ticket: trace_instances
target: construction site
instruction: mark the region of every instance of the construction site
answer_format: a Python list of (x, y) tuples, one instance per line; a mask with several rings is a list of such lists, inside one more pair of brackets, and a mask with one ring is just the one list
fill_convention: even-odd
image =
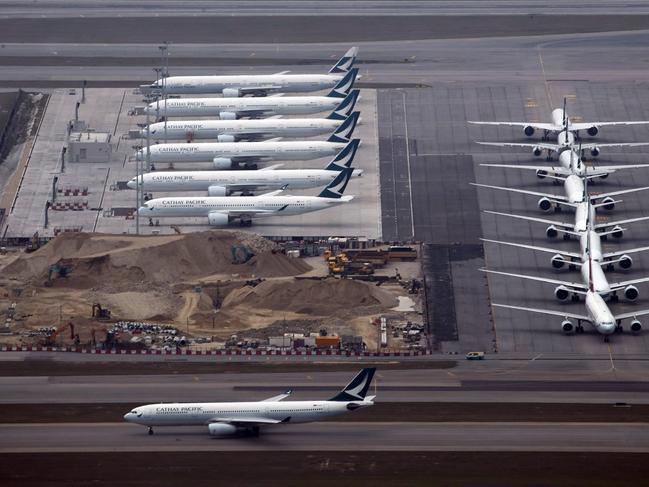
[(416, 247), (377, 247), (373, 249), (345, 249), (340, 246), (353, 244), (345, 238), (305, 246), (295, 242), (278, 244), (258, 235), (236, 231), (217, 230), (187, 234), (146, 236), (63, 233), (42, 246), (37, 235), (25, 249), (4, 249), (0, 259), (0, 307), (4, 321), (0, 343), (5, 346), (81, 347), (174, 350), (182, 346), (197, 350), (232, 349), (290, 350), (331, 349), (361, 352), (426, 348), (422, 319), (420, 271)]

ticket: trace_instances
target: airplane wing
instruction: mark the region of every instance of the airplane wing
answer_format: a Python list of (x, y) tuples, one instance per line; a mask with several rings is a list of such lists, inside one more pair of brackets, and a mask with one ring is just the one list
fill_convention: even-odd
[(503, 126), (520, 127), (524, 128), (529, 126), (539, 130), (558, 131), (562, 130), (562, 127), (549, 123), (525, 122), (501, 122), (479, 121), (468, 121), (469, 124), (477, 125), (496, 126)]
[(642, 216), (644, 217), (639, 217), (628, 219), (596, 224), (594, 226), (595, 229), (611, 227), (612, 226), (622, 225), (642, 221), (649, 220), (649, 216)]
[[(502, 147), (512, 147), (533, 148), (537, 148), (555, 151), (563, 147), (555, 143), (548, 143), (544, 142), (534, 143), (524, 143), (502, 142), (486, 142), (476, 141), (477, 144), (484, 145)], [(601, 147), (598, 144), (597, 147)]]
[(283, 88), (282, 86), (278, 85), (269, 85), (265, 86), (243, 87), (237, 88), (240, 93), (256, 93), (263, 92), (265, 93), (269, 91), (279, 90)]
[(278, 424), (282, 422), (282, 420), (276, 420), (267, 418), (243, 417), (217, 417), (209, 420), (208, 423), (223, 423), (237, 425), (244, 425), (248, 426), (255, 425), (274, 424)]
[(622, 147), (634, 147), (645, 146), (649, 145), (649, 143), (645, 142), (641, 142), (637, 143), (601, 143), (603, 144), (595, 143), (591, 143), (581, 144), (581, 149), (591, 149), (596, 147), (599, 148)]
[(618, 165), (604, 166), (600, 165), (589, 167), (588, 168), (588, 174), (591, 174), (593, 171), (602, 173), (600, 172), (612, 173), (618, 170), (626, 169), (630, 169), (649, 168), (649, 164), (631, 164), (629, 165)]
[(638, 316), (642, 316), (647, 315), (649, 314), (649, 309), (643, 309), (645, 310), (641, 310), (619, 314), (615, 314), (614, 316), (616, 320), (619, 320), (629, 318), (634, 318)]
[(572, 252), (567, 252), (555, 249), (548, 248), (536, 246), (531, 245), (500, 241), (488, 239), (481, 238), (482, 241), (504, 245), (533, 250), (549, 253), (556, 254), (560, 254), (565, 256), (572, 257), (577, 259), (581, 259), (582, 255), (578, 253)]
[(573, 313), (557, 311), (553, 310), (532, 308), (499, 304), (495, 303), (492, 303), (492, 306), (511, 309), (526, 311), (535, 313), (544, 314), (566, 318), (570, 318), (582, 320), (586, 321), (590, 321), (590, 318), (587, 316)]
[[(488, 167), (508, 168), (525, 170), (542, 171), (546, 173), (552, 173), (563, 176), (567, 176), (573, 174), (570, 170), (561, 166), (547, 166), (525, 165), (501, 164), (480, 164), (481, 166)], [(589, 176), (592, 176), (592, 172), (589, 170)]]
[(638, 284), (646, 282), (649, 282), (649, 277), (643, 277), (645, 278), (641, 278), (630, 280), (618, 282), (610, 283), (610, 287), (613, 291), (622, 289), (630, 285)]
[(279, 73), (274, 73), (274, 75), (282, 75), (290, 73), (290, 70), (286, 70), (288, 71), (277, 72)]
[(288, 397), (292, 394), (292, 390), (288, 390), (283, 393), (263, 400), (259, 402), (278, 402)]
[(593, 200), (602, 199), (607, 197), (611, 197), (635, 192), (644, 191), (649, 189), (649, 187), (641, 187), (639, 188), (635, 188), (605, 193), (593, 194), (590, 195), (591, 202)]
[[(482, 187), (507, 191), (541, 197), (546, 197), (554, 201), (567, 202), (567, 197), (562, 195), (558, 195), (549, 193), (544, 193), (514, 188), (504, 187), (474, 183), (468, 183), (478, 187)], [(606, 195), (601, 197), (608, 196)]]
[(611, 122), (603, 122), (581, 123), (570, 123), (570, 130), (587, 130), (593, 126), (598, 127), (611, 126), (620, 125), (624, 126), (639, 125), (644, 125), (649, 124), (649, 121), (613, 121)]
[[(515, 218), (530, 221), (552, 225), (568, 229), (574, 229), (574, 222), (557, 222), (552, 220), (540, 218), (524, 216), (492, 211), (488, 210), (484, 210), (485, 213), (487, 213)], [(648, 219), (649, 217), (642, 217)], [(609, 226), (607, 225), (602, 225), (603, 226)]]
[(645, 246), (647, 247), (642, 247), (612, 252), (608, 252), (601, 254), (605, 258), (613, 258), (627, 254), (642, 252), (649, 251), (649, 246)]
[(581, 283), (570, 282), (535, 276), (497, 271), (482, 268), (481, 271), (484, 272), (501, 275), (512, 277), (516, 277), (546, 283), (564, 286), (572, 288), (571, 291), (579, 293), (586, 293), (588, 287)]
[(284, 166), (283, 162), (282, 164), (276, 164), (262, 168), (259, 169), (259, 171), (266, 171), (278, 169), (280, 167)]

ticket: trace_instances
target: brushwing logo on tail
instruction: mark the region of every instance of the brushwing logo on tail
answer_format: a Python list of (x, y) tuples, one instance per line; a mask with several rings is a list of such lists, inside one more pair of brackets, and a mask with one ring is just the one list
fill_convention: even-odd
[(359, 90), (353, 90), (343, 99), (337, 107), (327, 118), (335, 120), (343, 120), (347, 118), (353, 110), (355, 106), (358, 99), (359, 94)]
[(358, 72), (358, 68), (353, 68), (344, 76), (332, 90), (327, 96), (334, 97), (345, 98), (353, 85), (356, 79)]
[(347, 168), (351, 167), (354, 158), (360, 142), (360, 139), (353, 139), (348, 145), (344, 147), (334, 159), (327, 165), (326, 170), (330, 170), (341, 171)]
[(331, 399), (331, 401), (351, 401), (364, 400), (374, 375), (376, 368), (365, 368), (360, 371), (344, 389)]
[(318, 196), (324, 198), (329, 198), (340, 199), (342, 196), (352, 174), (353, 170), (352, 168), (344, 168), (339, 174)]
[(358, 47), (351, 47), (345, 54), (330, 70), (329, 73), (335, 73), (346, 72), (350, 70), (354, 63), (358, 52)]
[(341, 123), (331, 136), (328, 139), (329, 142), (347, 142), (349, 141), (358, 122), (360, 114), (359, 112), (355, 112), (347, 118), (343, 123)]

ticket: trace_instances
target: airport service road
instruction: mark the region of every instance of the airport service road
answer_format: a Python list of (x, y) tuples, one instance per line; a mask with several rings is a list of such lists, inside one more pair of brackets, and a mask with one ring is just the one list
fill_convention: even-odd
[(259, 438), (237, 438), (215, 439), (208, 435), (206, 427), (176, 427), (158, 428), (153, 436), (147, 435), (145, 427), (129, 424), (92, 423), (0, 425), (0, 452), (44, 453), (49, 452), (143, 451), (240, 451), (273, 450), (361, 451), (365, 450), (388, 451), (514, 451), (649, 452), (649, 423), (626, 424), (608, 423), (589, 424), (549, 423), (339, 423), (319, 423), (288, 425), (264, 430)]

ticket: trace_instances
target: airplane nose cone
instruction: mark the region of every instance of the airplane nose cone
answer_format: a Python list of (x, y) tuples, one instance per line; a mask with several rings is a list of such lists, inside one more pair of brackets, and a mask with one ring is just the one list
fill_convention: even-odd
[(136, 182), (132, 180), (131, 180), (126, 183), (127, 187), (131, 189), (136, 189)]
[(130, 422), (132, 418), (132, 414), (130, 413), (128, 413), (123, 416), (123, 417), (125, 421)]

